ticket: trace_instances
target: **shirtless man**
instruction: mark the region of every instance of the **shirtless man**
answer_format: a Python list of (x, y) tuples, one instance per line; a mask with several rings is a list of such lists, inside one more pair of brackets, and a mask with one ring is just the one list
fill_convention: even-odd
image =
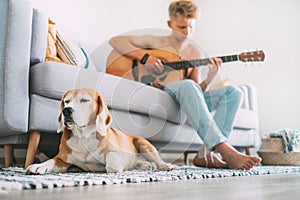
[[(261, 158), (254, 156), (249, 156), (241, 153), (234, 149), (228, 142), (228, 138), (233, 128), (233, 122), (237, 111), (241, 104), (242, 98), (242, 93), (236, 86), (225, 86), (218, 89), (207, 91), (208, 86), (219, 71), (221, 66), (222, 60), (218, 58), (212, 58), (208, 67), (207, 77), (203, 80), (199, 74), (199, 68), (189, 68), (185, 75), (185, 79), (174, 82), (168, 83), (164, 85), (163, 90), (170, 94), (172, 97), (180, 106), (204, 143), (195, 157), (193, 161), (194, 165), (202, 167), (238, 169), (249, 169), (261, 162)], [(118, 36), (114, 37), (110, 40), (110, 44), (118, 53), (142, 61), (148, 69), (161, 73), (164, 68), (162, 61), (158, 58), (150, 55), (146, 53), (146, 48), (155, 48), (170, 47), (174, 48), (180, 57), (188, 60), (201, 58), (201, 52), (198, 47), (189, 40), (192, 33), (195, 28), (195, 21), (197, 17), (198, 10), (197, 6), (193, 1), (187, 0), (180, 0), (171, 3), (169, 7), (169, 19), (167, 22), (168, 26), (172, 31), (170, 35), (162, 36), (149, 35), (137, 36)], [(214, 151), (220, 153), (221, 158), (214, 153)], [(210, 112), (215, 111), (214, 117)]]

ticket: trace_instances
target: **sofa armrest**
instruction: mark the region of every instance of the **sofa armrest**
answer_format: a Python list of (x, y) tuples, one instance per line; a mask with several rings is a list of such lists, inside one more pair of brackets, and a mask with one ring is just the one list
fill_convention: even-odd
[(247, 87), (248, 96), (249, 108), (251, 110), (257, 113), (258, 113), (258, 109), (257, 94), (255, 87), (253, 85), (245, 84), (243, 85), (246, 87)]
[(234, 125), (234, 128), (243, 129), (254, 129), (258, 130), (259, 126), (259, 120), (257, 98), (256, 90), (254, 86), (252, 85), (247, 84), (243, 84), (238, 87), (242, 90), (244, 97), (241, 108), (238, 110)]
[(22, 0), (2, 0), (0, 3), (0, 65), (0, 114), (0, 137), (18, 133), (22, 133), (27, 132), (28, 128), (29, 100), (29, 76), (30, 54), (32, 22), (32, 8), (29, 3)]

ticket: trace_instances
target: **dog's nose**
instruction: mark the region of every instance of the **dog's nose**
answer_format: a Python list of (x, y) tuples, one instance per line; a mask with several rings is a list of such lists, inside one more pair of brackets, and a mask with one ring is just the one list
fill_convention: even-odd
[(65, 117), (69, 117), (74, 111), (71, 107), (67, 107), (65, 108), (64, 108), (62, 112)]

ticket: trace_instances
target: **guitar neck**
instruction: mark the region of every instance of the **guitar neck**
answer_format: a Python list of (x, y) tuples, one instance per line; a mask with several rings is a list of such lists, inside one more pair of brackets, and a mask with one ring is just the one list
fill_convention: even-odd
[[(204, 58), (206, 59), (199, 59), (183, 61), (173, 62), (165, 63), (165, 65), (174, 69), (175, 70), (185, 69), (195, 67), (203, 66), (209, 64), (210, 62), (209, 58)], [(230, 62), (238, 61), (239, 59), (238, 55), (227, 55), (229, 56), (225, 56), (217, 57), (221, 59), (223, 63)]]

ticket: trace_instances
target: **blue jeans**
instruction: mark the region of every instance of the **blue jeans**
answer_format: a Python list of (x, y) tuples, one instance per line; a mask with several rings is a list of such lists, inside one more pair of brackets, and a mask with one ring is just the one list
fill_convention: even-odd
[(204, 92), (198, 84), (192, 80), (181, 80), (183, 81), (174, 82), (164, 85), (163, 89), (179, 104), (181, 109), (186, 115), (190, 123), (197, 132), (200, 137), (209, 151), (212, 151), (216, 145), (222, 142), (227, 142), (230, 134), (232, 132), (234, 119), (237, 111), (241, 104), (243, 96), (241, 90), (233, 85), (226, 86), (213, 90)]

